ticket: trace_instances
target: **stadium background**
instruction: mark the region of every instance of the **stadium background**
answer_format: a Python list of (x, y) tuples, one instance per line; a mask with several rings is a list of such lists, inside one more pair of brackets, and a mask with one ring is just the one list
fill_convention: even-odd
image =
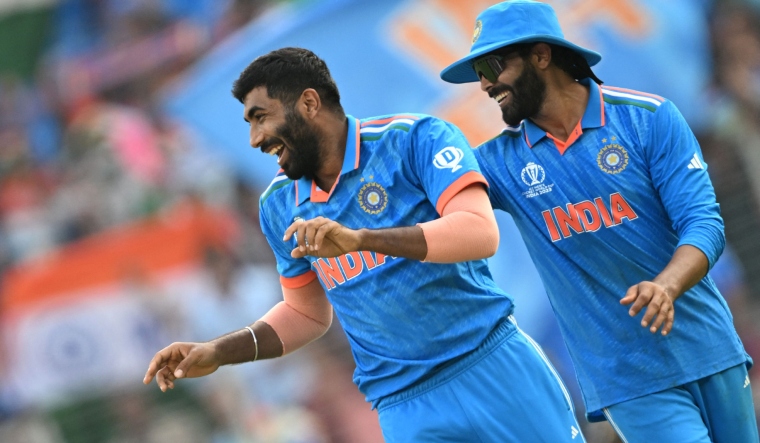
[[(249, 149), (240, 106), (229, 94), (232, 80), (255, 56), (285, 45), (306, 46), (326, 59), (341, 90), (346, 111), (358, 116), (407, 111), (435, 114), (460, 125), (474, 146), (501, 129), (498, 113), (475, 85), (452, 86), (437, 79), (440, 69), (468, 51), (474, 17), (493, 0), (0, 0), (0, 441), (12, 443), (251, 442), (382, 442), (375, 416), (351, 382), (353, 362), (339, 325), (304, 350), (279, 360), (223, 368), (207, 380), (185, 381), (168, 394), (140, 383), (152, 353), (174, 340), (206, 340), (255, 320), (281, 297), (271, 254), (257, 224), (257, 198), (275, 172), (276, 162)], [(760, 216), (760, 108), (760, 2), (753, 0), (553, 0), (568, 38), (604, 54), (596, 73), (608, 84), (658, 93), (676, 102), (700, 139), (726, 223), (728, 247), (712, 274), (733, 310), (736, 326), (751, 356), (760, 359)], [(537, 275), (508, 216), (501, 214), (502, 246), (490, 265), (499, 284), (516, 297), (518, 322), (544, 346), (575, 395), (579, 417), (584, 413), (568, 357)], [(606, 424), (584, 423), (589, 443), (617, 441)], [(760, 407), (760, 371), (753, 369), (756, 403)]]

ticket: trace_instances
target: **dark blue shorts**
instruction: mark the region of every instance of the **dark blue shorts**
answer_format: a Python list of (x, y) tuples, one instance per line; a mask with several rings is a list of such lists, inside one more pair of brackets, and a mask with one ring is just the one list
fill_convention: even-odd
[(510, 321), (506, 321), (493, 331), (481, 347), (430, 379), (392, 396), (382, 399), (377, 405), (380, 423), (387, 443), (414, 442), (487, 442), (576, 443), (585, 442), (568, 393), (557, 373), (536, 343)]

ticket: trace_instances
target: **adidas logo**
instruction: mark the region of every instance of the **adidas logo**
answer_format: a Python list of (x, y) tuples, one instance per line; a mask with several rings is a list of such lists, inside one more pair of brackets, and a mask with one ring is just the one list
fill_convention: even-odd
[(703, 164), (700, 160), (696, 153), (693, 157), (692, 157), (688, 166), (688, 169), (700, 169), (704, 170), (705, 168)]
[(579, 431), (575, 426), (571, 426), (571, 429), (572, 439), (574, 439), (579, 435)]
[(747, 388), (750, 384), (750, 380), (748, 374), (745, 379), (743, 388)]

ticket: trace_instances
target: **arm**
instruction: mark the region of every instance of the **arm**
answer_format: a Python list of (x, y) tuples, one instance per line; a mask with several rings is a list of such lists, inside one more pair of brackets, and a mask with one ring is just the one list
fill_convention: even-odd
[(698, 142), (680, 113), (671, 102), (664, 102), (657, 111), (652, 122), (645, 151), (648, 160), (652, 182), (660, 198), (679, 240), (674, 255), (662, 271), (651, 281), (641, 282), (629, 288), (621, 302), (625, 305), (632, 304), (629, 310), (631, 316), (637, 315), (643, 308), (648, 307), (640, 323), (654, 333), (662, 325), (662, 334), (666, 335), (673, 328), (674, 312), (673, 302), (702, 279), (721, 254), (725, 245), (725, 238), (723, 234), (723, 223), (710, 179), (705, 168), (686, 168), (695, 157), (704, 164)]
[(284, 240), (288, 240), (292, 235), (296, 235), (299, 245), (290, 254), (295, 258), (311, 255), (323, 257), (332, 257), (355, 251), (372, 251), (393, 256), (442, 263), (451, 263), (486, 258), (492, 256), (498, 247), (499, 238), (498, 227), (485, 188), (479, 183), (473, 183), (453, 196), (444, 206), (441, 218), (414, 226), (374, 230), (366, 229), (353, 230), (345, 227), (334, 221), (321, 217), (306, 221), (295, 222), (286, 231)]
[(204, 343), (174, 343), (158, 352), (151, 361), (143, 381), (146, 385), (155, 376), (161, 390), (173, 389), (175, 380), (179, 378), (191, 378), (204, 376), (212, 373), (220, 366), (278, 357), (299, 348), (320, 337), (326, 332), (332, 321), (332, 308), (317, 280), (313, 279), (303, 287), (293, 288), (283, 287), (284, 301), (279, 303), (251, 326), (256, 337), (255, 341), (249, 330), (245, 328)]

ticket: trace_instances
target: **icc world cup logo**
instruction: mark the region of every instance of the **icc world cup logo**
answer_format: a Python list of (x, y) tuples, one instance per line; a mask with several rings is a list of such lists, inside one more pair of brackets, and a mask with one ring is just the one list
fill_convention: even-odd
[(528, 186), (534, 186), (542, 183), (545, 179), (545, 171), (543, 167), (532, 162), (530, 162), (521, 170), (521, 178), (524, 183)]

